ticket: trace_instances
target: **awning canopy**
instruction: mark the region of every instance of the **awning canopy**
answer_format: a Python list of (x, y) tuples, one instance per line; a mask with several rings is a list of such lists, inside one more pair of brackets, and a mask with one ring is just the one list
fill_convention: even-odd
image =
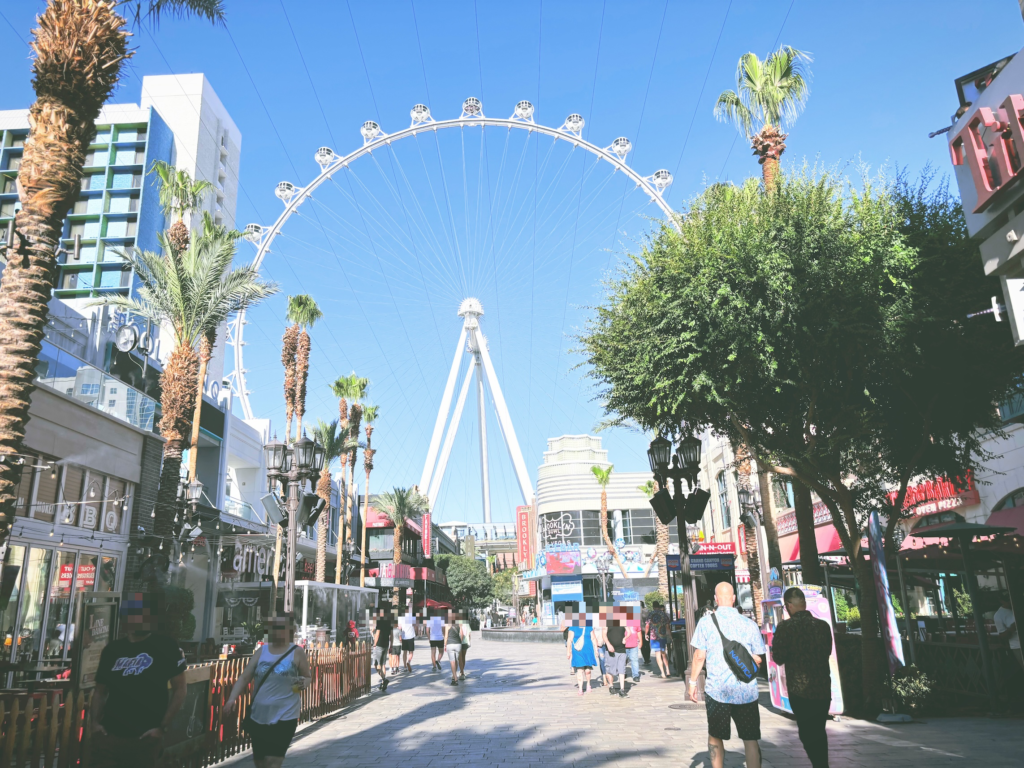
[(1006, 527), (1015, 529), (1015, 533), (1024, 535), (1024, 507), (1013, 507), (1015, 508), (1004, 509), (996, 511), (991, 514), (986, 522), (988, 526)]
[[(815, 528), (814, 532), (817, 546), (818, 554), (822, 555), (842, 549), (842, 542), (833, 524), (827, 524)], [(780, 548), (783, 562), (798, 562), (800, 550), (798, 534), (792, 534), (780, 539)]]
[[(431, 598), (426, 598), (426, 608), (445, 609), (449, 609), (453, 607), (450, 603), (443, 601), (438, 601)], [(416, 608), (423, 608), (425, 603), (421, 600), (416, 601)]]

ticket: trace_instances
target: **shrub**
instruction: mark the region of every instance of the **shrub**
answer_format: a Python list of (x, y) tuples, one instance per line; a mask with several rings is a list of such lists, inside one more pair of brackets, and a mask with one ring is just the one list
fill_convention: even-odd
[(860, 626), (861, 620), (859, 609), (856, 605), (848, 609), (847, 618), (847, 623), (849, 627), (856, 628)]
[(652, 609), (654, 601), (665, 603), (664, 599), (659, 591), (655, 590), (645, 594), (644, 599), (645, 604), (648, 609)]
[(837, 589), (834, 593), (834, 607), (837, 621), (842, 622), (848, 621), (848, 615), (850, 608), (843, 592)]
[(926, 704), (931, 695), (934, 682), (914, 665), (898, 670), (894, 676), (892, 685), (895, 702), (900, 709), (913, 713), (920, 711)]

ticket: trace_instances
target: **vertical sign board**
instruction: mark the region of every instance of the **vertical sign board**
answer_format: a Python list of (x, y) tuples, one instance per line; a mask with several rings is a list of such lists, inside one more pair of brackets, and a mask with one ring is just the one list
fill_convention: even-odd
[(120, 597), (111, 593), (81, 592), (76, 609), (76, 625), (84, 630), (77, 633), (72, 651), (72, 660), (76, 687), (80, 689), (95, 687), (102, 649), (115, 637)]
[(882, 529), (877, 511), (872, 511), (869, 520), (869, 545), (875, 581), (878, 609), (883, 641), (886, 648), (890, 675), (905, 666), (901, 635), (896, 623), (895, 614), (891, 600), (887, 572), (884, 566), (886, 562), (882, 538)]
[(423, 514), (422, 519), (422, 540), (424, 557), (430, 558), (432, 551), (432, 528), (431, 513), (428, 511)]
[(521, 563), (529, 563), (530, 559), (530, 533), (529, 516), (530, 506), (518, 506), (516, 512), (516, 517), (517, 525), (516, 532), (518, 548), (518, 561)]

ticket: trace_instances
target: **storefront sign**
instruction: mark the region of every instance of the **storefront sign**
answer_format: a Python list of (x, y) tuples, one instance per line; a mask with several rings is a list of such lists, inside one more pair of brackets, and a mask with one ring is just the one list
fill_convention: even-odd
[(429, 511), (422, 514), (422, 529), (425, 533), (422, 537), (423, 553), (425, 557), (430, 558), (431, 556), (431, 534), (432, 530), (431, 515)]
[(520, 564), (529, 563), (530, 559), (530, 528), (529, 524), (530, 514), (530, 506), (518, 506), (516, 512), (517, 527), (516, 531), (518, 550), (518, 558)]
[(676, 572), (681, 570), (681, 556), (677, 554), (673, 555), (668, 553), (665, 558), (666, 562), (666, 570), (670, 572)]
[(236, 544), (233, 565), (234, 570), (238, 573), (252, 573), (262, 577), (270, 571), (270, 565), (273, 560), (273, 555), (269, 549), (246, 544), (242, 545)]
[(560, 542), (564, 542), (571, 537), (575, 529), (575, 523), (572, 514), (567, 513), (544, 515), (541, 522), (544, 541), (551, 543)]
[(580, 553), (578, 549), (572, 550), (556, 550), (546, 549), (538, 559), (538, 568), (543, 568), (546, 574), (573, 574), (580, 566)]
[[(968, 473), (965, 478), (956, 478), (955, 482), (947, 478), (940, 478), (908, 487), (903, 505), (904, 510), (913, 509), (915, 516), (945, 511), (963, 506), (980, 504), (980, 494), (974, 483), (972, 474)], [(896, 502), (897, 493), (892, 491), (888, 496), (891, 505)]]
[(733, 542), (702, 542), (696, 554), (700, 555), (721, 554), (736, 554), (736, 544)]
[[(78, 568), (78, 579), (76, 583), (77, 591), (91, 590), (95, 586), (96, 565), (82, 563)], [(70, 591), (75, 571), (73, 563), (65, 563), (60, 566), (57, 583), (52, 591), (54, 596), (62, 592)]]
[(551, 597), (553, 602), (583, 602), (582, 578), (560, 578), (556, 576), (552, 577), (551, 590)]
[(380, 578), (391, 579), (400, 579), (410, 581), (410, 582), (416, 578), (415, 570), (406, 564), (396, 564), (393, 562), (385, 562), (380, 564), (379, 571)]
[(83, 597), (77, 609), (77, 624), (86, 629), (77, 636), (72, 653), (73, 665), (79, 688), (92, 688), (95, 684), (102, 650), (114, 636), (118, 614), (119, 599), (115, 596), (105, 595), (101, 597), (94, 593)]
[(690, 558), (690, 571), (730, 570), (734, 569), (734, 555), (692, 555)]
[[(1019, 160), (1024, 154), (1024, 132), (1020, 119), (1024, 111), (1024, 96), (1017, 94), (1009, 94), (998, 108), (980, 107), (967, 123), (951, 140), (950, 147), (953, 166), (968, 164), (978, 198), (973, 213), (980, 213), (988, 207), (997, 193), (1011, 184), (1024, 169)], [(991, 141), (991, 155), (986, 140)]]

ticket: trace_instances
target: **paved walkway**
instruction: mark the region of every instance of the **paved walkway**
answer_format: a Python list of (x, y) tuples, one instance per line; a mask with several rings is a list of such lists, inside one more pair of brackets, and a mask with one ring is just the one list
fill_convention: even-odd
[[(623, 700), (600, 689), (579, 698), (568, 671), (563, 649), (553, 644), (487, 642), (475, 638), (467, 662), (468, 680), (456, 688), (449, 685), (450, 673), (431, 672), (427, 642), (418, 640), (413, 674), (397, 676), (383, 695), (376, 689), (343, 712), (299, 730), (285, 765), (313, 768), (456, 768), (482, 766), (555, 768), (610, 766), (645, 768), (652, 766), (707, 766), (705, 710), (669, 708), (684, 703), (685, 685), (676, 679), (663, 681), (644, 666), (642, 680)], [(1024, 728), (1019, 720), (942, 718), (891, 727), (851, 719), (829, 724), (831, 768), (942, 766), (1024, 766)], [(810, 766), (798, 740), (794, 722), (764, 706), (768, 696), (762, 695), (762, 764), (776, 768)], [(727, 744), (726, 766), (743, 766), (742, 744), (735, 736)], [(252, 764), (249, 752), (229, 762)]]

